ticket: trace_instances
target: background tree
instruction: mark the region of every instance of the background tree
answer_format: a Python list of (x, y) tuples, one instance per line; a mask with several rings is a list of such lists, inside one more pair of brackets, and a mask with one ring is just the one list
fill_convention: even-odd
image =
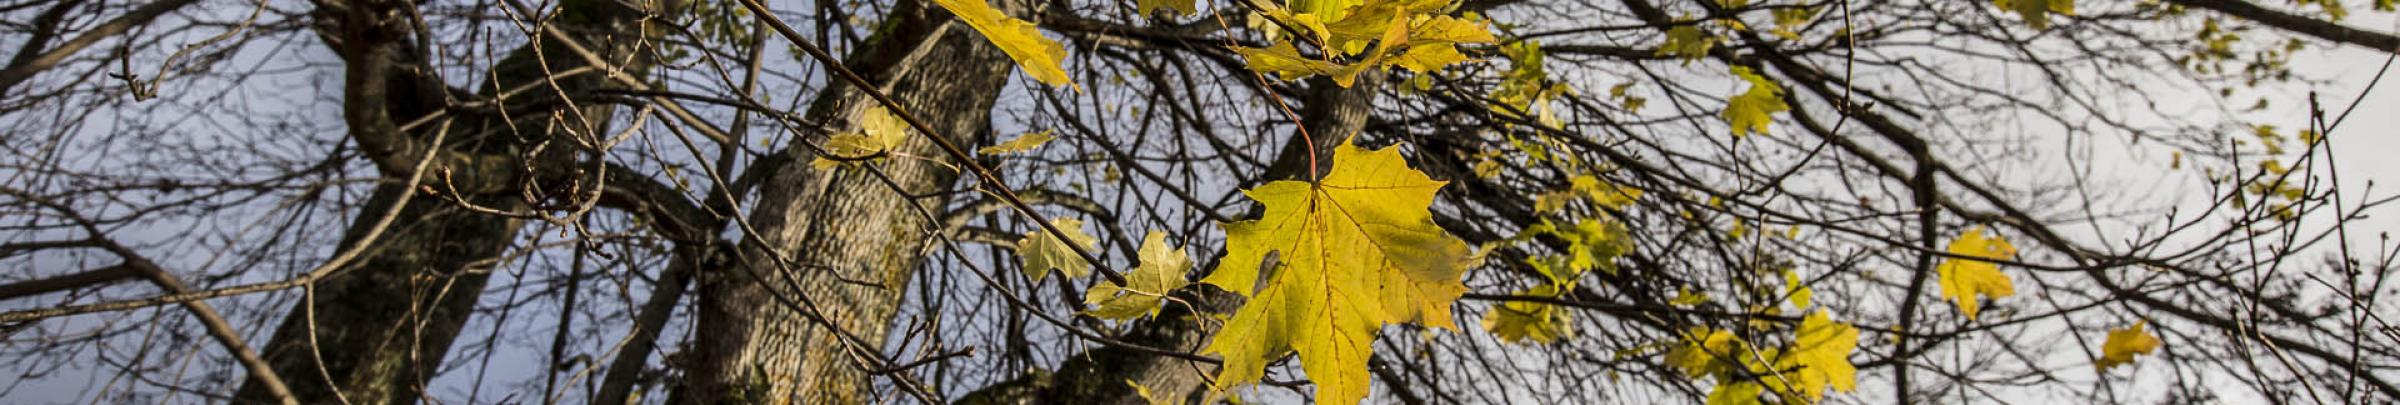
[[(54, 0), (0, 5), (0, 34), (21, 42), (0, 73), (2, 261), (26, 271), (0, 276), (11, 401), (379, 403), (439, 402), (1209, 402), (1231, 397), (1270, 401), (1468, 403), (1599, 399), (1641, 402), (2346, 401), (2392, 398), (2397, 344), (2378, 307), (2394, 251), (2367, 219), (2390, 200), (2342, 169), (2335, 152), (2376, 129), (2342, 125), (2375, 88), (2320, 96), (2303, 61), (2332, 49), (2400, 50), (2400, 37), (2346, 23), (2390, 17), (2390, 5), (2310, 1), (1753, 1), (871, 2), (163, 2), (133, 5)], [(1436, 183), (1430, 206), (1360, 208), (1414, 197), (1334, 191)], [(1345, 232), (1365, 239), (1266, 246), (1257, 240)], [(1311, 294), (1402, 306), (1327, 304)], [(1276, 320), (1307, 313), (1341, 325)], [(1340, 355), (1309, 344), (1345, 338)]]

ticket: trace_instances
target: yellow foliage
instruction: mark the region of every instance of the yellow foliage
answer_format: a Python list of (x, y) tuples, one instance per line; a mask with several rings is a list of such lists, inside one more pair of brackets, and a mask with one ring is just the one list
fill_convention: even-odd
[[(1555, 304), (1531, 301), (1509, 301), (1495, 306), (1483, 317), (1483, 327), (1506, 342), (1515, 343), (1533, 342), (1538, 343), (1551, 343), (1563, 338), (1573, 338), (1572, 312)], [(1558, 284), (1545, 284), (1516, 293), (1521, 296), (1558, 297), (1563, 291)]]
[(1056, 138), (1052, 130), (1045, 130), (1038, 132), (1029, 132), (991, 146), (978, 149), (978, 153), (992, 155), (1024, 152), (1035, 149)]
[(1850, 392), (1855, 386), (1855, 367), (1847, 358), (1856, 349), (1859, 332), (1855, 327), (1829, 320), (1829, 311), (1821, 310), (1808, 316), (1802, 322), (1792, 345), (1781, 352), (1776, 369), (1781, 375), (1763, 378), (1763, 382), (1780, 392), (1808, 398), (1812, 402), (1823, 399), (1824, 389), (1829, 387), (1839, 392)]
[(1067, 51), (1061, 43), (1042, 36), (1034, 23), (1005, 15), (997, 9), (980, 0), (932, 0), (937, 4), (951, 12), (998, 47), (1020, 65), (1027, 73), (1038, 81), (1053, 86), (1068, 85), (1071, 81), (1061, 66)]
[(1131, 272), (1125, 275), (1127, 284), (1122, 287), (1108, 283), (1100, 283), (1087, 290), (1085, 301), (1095, 307), (1084, 312), (1092, 316), (1107, 319), (1130, 319), (1138, 317), (1156, 315), (1166, 294), (1189, 284), (1184, 275), (1193, 265), (1184, 248), (1170, 249), (1164, 232), (1152, 231), (1147, 236), (1139, 252), (1140, 264)]
[[(1227, 385), (1259, 382), (1267, 364), (1295, 351), (1316, 388), (1319, 402), (1356, 403), (1366, 395), (1369, 375), (1366, 366), (1378, 328), (1389, 323), (1413, 322), (1432, 327), (1453, 328), (1449, 307), (1466, 290), (1459, 278), (1475, 259), (1466, 243), (1433, 224), (1429, 209), (1438, 190), (1446, 184), (1409, 167), (1394, 147), (1368, 152), (1346, 142), (1336, 149), (1330, 172), (1319, 182), (1277, 181), (1244, 192), (1265, 207), (1265, 214), (1257, 220), (1221, 224), (1227, 233), (1226, 254), (1217, 270), (1202, 281), (1251, 298), (1230, 317), (1204, 351), (1225, 358), (1217, 381)], [(1271, 252), (1281, 260), (1266, 261)]]
[[(1955, 301), (1961, 312), (1971, 319), (1977, 316), (1980, 303), (1977, 296), (1995, 298), (2007, 297), (2014, 294), (2013, 283), (2006, 274), (1999, 271), (1998, 264), (1990, 261), (1960, 258), (1945, 259), (1936, 269), (1944, 297)], [(1994, 259), (2007, 259), (2015, 256), (2016, 248), (2003, 238), (1996, 235), (1987, 236), (1984, 228), (1977, 226), (1968, 229), (1946, 247), (1947, 253), (1964, 257)]]
[(1731, 72), (1751, 85), (1744, 93), (1729, 99), (1722, 116), (1731, 126), (1733, 134), (1738, 137), (1751, 132), (1766, 134), (1774, 113), (1788, 111), (1790, 107), (1783, 99), (1783, 90), (1772, 81), (1757, 74), (1747, 67), (1733, 66)]
[(2102, 347), (2103, 356), (2095, 362), (2095, 368), (2102, 371), (2121, 365), (2132, 363), (2136, 355), (2153, 353), (2163, 342), (2146, 331), (2146, 322), (2138, 322), (2131, 327), (2112, 330), (2108, 335)]
[(842, 163), (825, 156), (849, 159), (866, 157), (896, 149), (906, 141), (909, 133), (909, 127), (906, 122), (882, 106), (875, 106), (862, 111), (857, 120), (858, 130), (837, 134), (828, 138), (821, 148), (825, 152), (812, 160), (811, 165), (820, 170), (834, 167)]
[[(1070, 277), (1083, 277), (1090, 273), (1092, 265), (1077, 254), (1075, 249), (1044, 229), (1037, 227), (1024, 235), (1018, 242), (1018, 252), (1025, 275), (1039, 281), (1053, 268)], [(1056, 218), (1051, 223), (1067, 236), (1067, 240), (1084, 249), (1091, 249), (1097, 240), (1081, 230), (1084, 221), (1071, 218)]]
[(1655, 54), (1665, 56), (1678, 56), (1687, 62), (1706, 56), (1719, 40), (1694, 24), (1677, 25), (1667, 31), (1665, 42), (1656, 49)]
[(1235, 51), (1242, 56), (1251, 70), (1262, 73), (1274, 74), (1285, 80), (1289, 80), (1308, 76), (1332, 74), (1342, 69), (1341, 65), (1300, 55), (1294, 45), (1288, 41), (1280, 41), (1267, 48), (1236, 47)]

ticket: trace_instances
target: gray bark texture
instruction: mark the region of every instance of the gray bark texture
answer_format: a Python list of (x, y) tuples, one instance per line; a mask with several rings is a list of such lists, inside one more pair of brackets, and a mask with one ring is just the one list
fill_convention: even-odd
[[(869, 372), (904, 296), (902, 289), (933, 242), (927, 229), (933, 225), (918, 208), (942, 210), (959, 175), (954, 165), (924, 134), (914, 134), (876, 167), (881, 176), (862, 168), (817, 169), (807, 164), (786, 165), (760, 185), (761, 198), (749, 211), (750, 234), (740, 247), (739, 267), (705, 271), (699, 281), (699, 332), (693, 341), (698, 357), (673, 402), (685, 404), (746, 403), (858, 404), (877, 400)], [(1006, 56), (970, 28), (922, 2), (905, 1), (888, 16), (886, 25), (844, 62), (943, 135), (964, 146), (988, 143), (991, 109), (1015, 66)], [(842, 128), (853, 128), (856, 116), (876, 103), (856, 89), (837, 81), (813, 103), (807, 117)]]
[[(302, 403), (414, 404), (470, 316), (493, 267), (516, 236), (524, 221), (463, 207), (461, 201), (495, 212), (526, 212), (530, 194), (554, 192), (576, 174), (573, 136), (591, 139), (609, 122), (614, 106), (580, 98), (610, 82), (601, 74), (552, 77), (585, 64), (556, 41), (537, 41), (545, 57), (536, 57), (534, 47), (521, 48), (499, 63), (480, 97), (460, 94), (426, 72), (409, 25), (390, 18), (413, 6), (399, 1), (319, 1), (315, 16), (328, 22), (319, 33), (345, 59), (344, 109), (351, 135), (380, 170), (384, 181), (357, 213), (340, 246), (343, 252), (367, 242), (356, 258), (313, 284), (313, 298), (294, 305), (262, 353)], [(653, 15), (628, 3), (604, 0), (568, 0), (553, 21), (636, 77), (650, 66), (634, 45), (643, 18)], [(482, 99), (524, 86), (539, 86), (485, 113), (454, 109), (448, 125), (421, 125), (404, 130), (404, 124), (443, 110), (447, 98)], [(402, 188), (426, 156), (433, 156), (423, 191)], [(237, 402), (271, 401), (257, 381), (249, 381), (237, 394)], [(389, 227), (369, 241), (370, 228), (387, 215), (395, 215)], [(547, 120), (555, 112), (573, 119)], [(515, 119), (501, 119), (499, 111), (508, 111)], [(538, 162), (528, 174), (525, 162)]]

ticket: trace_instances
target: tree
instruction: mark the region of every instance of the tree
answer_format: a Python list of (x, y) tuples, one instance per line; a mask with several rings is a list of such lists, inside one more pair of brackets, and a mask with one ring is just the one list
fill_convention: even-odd
[(0, 73), (0, 124), (7, 125), (1, 259), (28, 272), (0, 277), (0, 329), (26, 401), (259, 402), (1090, 403), (1285, 401), (1442, 403), (1589, 400), (1734, 403), (1959, 402), (2048, 397), (2104, 402), (2393, 399), (2394, 347), (2377, 308), (2393, 249), (2363, 238), (2386, 201), (2337, 164), (2353, 97), (2298, 96), (2313, 83), (2300, 55), (2400, 48), (2400, 36), (2345, 24), (2392, 8), (2313, 1), (1681, 1), (916, 2), (306, 2), (101, 4), (70, 0), (12, 6), (2, 35), (23, 40)]

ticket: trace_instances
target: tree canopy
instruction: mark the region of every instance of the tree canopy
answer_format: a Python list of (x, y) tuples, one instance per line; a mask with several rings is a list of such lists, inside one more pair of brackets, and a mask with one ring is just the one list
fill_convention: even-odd
[[(304, 0), (106, 2), (0, 0), (0, 152), (0, 267), (0, 336), (0, 402), (231, 403), (1573, 403), (2400, 402), (2400, 336), (2383, 315), (2399, 249), (2372, 221), (2395, 200), (2337, 154), (2384, 128), (2346, 127), (2400, 50), (2395, 30), (2362, 28), (2396, 15), (2394, 1), (2284, 0), (1232, 0), (1228, 1)], [(2310, 58), (2367, 52), (2387, 59), (2364, 84), (2330, 81)]]

